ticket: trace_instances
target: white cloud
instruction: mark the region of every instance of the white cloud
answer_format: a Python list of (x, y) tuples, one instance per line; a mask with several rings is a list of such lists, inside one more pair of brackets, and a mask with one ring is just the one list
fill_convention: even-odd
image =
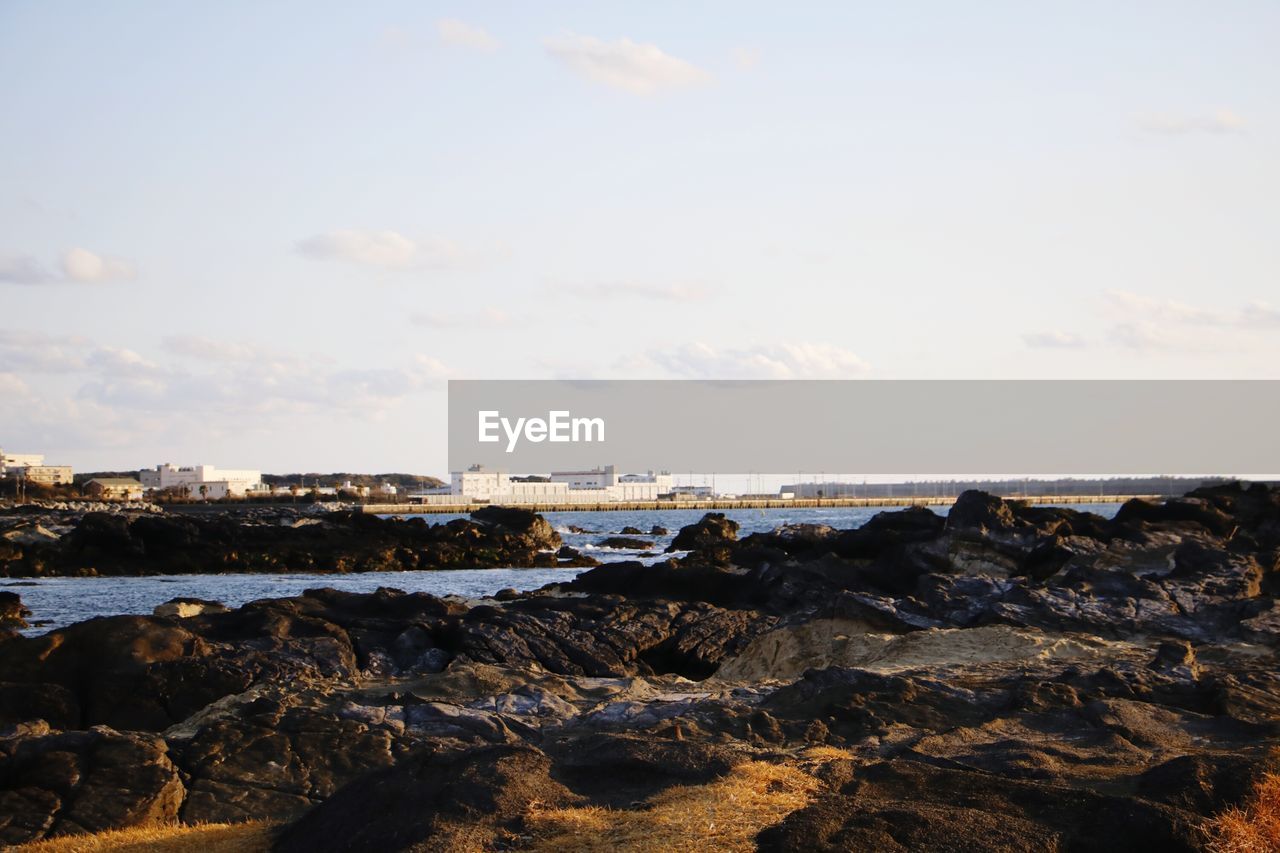
[(1139, 351), (1196, 351), (1210, 349), (1209, 342), (1201, 336), (1190, 334), (1182, 329), (1162, 327), (1150, 322), (1135, 321), (1119, 323), (1109, 328), (1107, 332), (1108, 340), (1118, 346)]
[(415, 240), (393, 230), (378, 231), (355, 229), (340, 229), (301, 240), (295, 245), (298, 253), (316, 260), (335, 260), (393, 270), (450, 269), (473, 265), (493, 257), (504, 255), (506, 250), (473, 248), (443, 237), (431, 236)]
[(1022, 337), (1027, 346), (1038, 348), (1080, 348), (1086, 345), (1086, 341), (1078, 335), (1058, 330), (1027, 334)]
[(1175, 300), (1153, 298), (1127, 291), (1110, 291), (1106, 294), (1110, 315), (1123, 320), (1139, 320), (1149, 323), (1180, 324), (1225, 329), (1251, 329), (1280, 327), (1280, 312), (1263, 302), (1251, 302), (1241, 309), (1224, 311), (1194, 306)]
[(145, 358), (133, 350), (114, 346), (104, 346), (91, 351), (86, 363), (92, 368), (117, 376), (142, 377), (155, 377), (164, 375), (166, 371), (157, 364)]
[(485, 52), (491, 52), (499, 48), (499, 43), (488, 32), (481, 28), (453, 18), (445, 18), (437, 21), (437, 32), (441, 41), (450, 45)]
[(832, 345), (804, 343), (759, 345), (743, 348), (720, 349), (701, 342), (695, 342), (672, 349), (657, 349), (647, 352), (633, 367), (652, 365), (676, 377), (707, 379), (824, 379), (847, 378), (865, 375), (870, 367), (865, 361), (849, 350)]
[(38, 260), (28, 255), (0, 257), (0, 282), (22, 284), (37, 284), (52, 281), (57, 278), (40, 264)]
[(1263, 302), (1252, 302), (1237, 310), (1210, 309), (1174, 300), (1150, 297), (1126, 291), (1112, 291), (1107, 294), (1104, 315), (1112, 322), (1106, 333), (1108, 341), (1132, 350), (1200, 352), (1205, 351), (1245, 351), (1266, 343), (1273, 337), (1264, 333), (1280, 328), (1280, 312)]
[(1242, 118), (1231, 110), (1223, 109), (1210, 114), (1196, 115), (1147, 115), (1139, 119), (1139, 126), (1146, 132), (1170, 135), (1181, 135), (1198, 133), (1221, 134), (1242, 131), (1247, 125)]
[(80, 282), (100, 282), (120, 280), (130, 280), (136, 277), (136, 270), (132, 263), (124, 259), (99, 254), (76, 246), (64, 253), (62, 260), (63, 271), (68, 279)]
[(66, 251), (61, 257), (61, 274), (51, 271), (30, 255), (0, 257), (0, 282), (26, 284), (34, 284), (66, 282), (92, 283), (129, 280), (136, 278), (136, 267), (126, 259), (100, 254), (77, 246)]
[(559, 285), (555, 289), (571, 295), (596, 299), (637, 298), (646, 300), (682, 303), (704, 301), (711, 297), (712, 293), (707, 288), (692, 284), (677, 284), (671, 285), (640, 282), (610, 282), (587, 285)]
[(762, 53), (758, 48), (748, 47), (739, 47), (733, 50), (733, 58), (735, 66), (740, 70), (745, 71), (749, 71), (755, 69), (759, 64), (762, 58)]
[(1245, 306), (1240, 313), (1238, 322), (1242, 327), (1261, 329), (1280, 329), (1280, 311), (1263, 302), (1252, 302)]
[(398, 232), (388, 230), (376, 231), (346, 229), (313, 236), (298, 242), (297, 250), (308, 257), (324, 260), (336, 259), (367, 265), (391, 268), (407, 268), (413, 260), (417, 252), (417, 247), (413, 241)]
[(0, 372), (0, 397), (12, 401), (18, 398), (26, 397), (29, 393), (29, 387), (17, 374), (9, 372)]
[(498, 309), (487, 308), (477, 312), (448, 314), (440, 313), (414, 313), (410, 319), (413, 324), (432, 329), (479, 328), (499, 328), (512, 326), (513, 322), (511, 315)]
[(92, 344), (88, 340), (74, 336), (53, 336), (38, 332), (22, 330), (0, 330), (0, 370), (36, 373), (62, 373), (80, 370), (86, 366), (86, 355)]
[(569, 35), (545, 41), (545, 47), (549, 54), (579, 75), (589, 80), (639, 95), (651, 95), (661, 90), (685, 88), (710, 81), (711, 74), (689, 62), (669, 55), (655, 45), (638, 43), (625, 38), (610, 42), (588, 36)]
[(200, 361), (230, 363), (260, 360), (267, 356), (259, 346), (239, 342), (219, 340), (201, 336), (173, 336), (162, 339), (162, 346), (167, 352)]

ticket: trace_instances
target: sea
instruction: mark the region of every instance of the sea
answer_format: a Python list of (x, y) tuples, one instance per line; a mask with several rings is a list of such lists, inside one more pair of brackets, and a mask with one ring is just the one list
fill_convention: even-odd
[[(352, 574), (285, 573), (281, 574), (199, 574), (132, 577), (0, 579), (0, 589), (17, 592), (32, 611), (26, 635), (36, 635), (89, 618), (122, 614), (150, 614), (156, 606), (179, 596), (219, 601), (233, 608), (254, 600), (294, 596), (312, 588), (326, 587), (355, 592), (371, 592), (380, 587), (477, 599), (510, 588), (525, 591), (572, 579), (584, 569), (501, 568), (472, 570), (383, 572)], [(651, 510), (643, 511), (575, 511), (543, 513), (565, 543), (602, 562), (637, 560), (650, 564), (669, 556), (663, 553), (681, 527), (698, 521), (704, 510)], [(724, 510), (726, 516), (740, 524), (739, 537), (788, 524), (825, 524), (840, 529), (857, 528), (885, 508), (787, 508)], [(619, 549), (599, 544), (606, 537), (620, 535), (625, 526), (644, 531), (630, 536), (652, 543), (651, 549)], [(1070, 508), (1112, 517), (1120, 504), (1074, 504)], [(426, 515), (429, 523), (444, 523), (460, 515)], [(949, 506), (929, 507), (944, 516)], [(665, 533), (649, 534), (655, 526), (666, 529)]]

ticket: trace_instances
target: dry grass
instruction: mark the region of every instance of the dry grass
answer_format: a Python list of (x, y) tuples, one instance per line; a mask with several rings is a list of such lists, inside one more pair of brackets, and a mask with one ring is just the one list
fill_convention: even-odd
[(1252, 795), (1243, 806), (1230, 808), (1212, 818), (1205, 826), (1210, 839), (1208, 848), (1215, 853), (1275, 853), (1280, 850), (1280, 773), (1269, 773), (1256, 784)]
[(825, 745), (807, 747), (800, 754), (801, 758), (808, 761), (827, 762), (838, 760), (845, 760), (854, 758), (854, 754), (846, 749)]
[(755, 851), (753, 838), (759, 831), (809, 803), (820, 782), (794, 767), (751, 761), (735, 768), (730, 774), (707, 785), (671, 788), (651, 798), (644, 809), (631, 811), (592, 807), (546, 809), (534, 807), (525, 819), (535, 838), (531, 849), (541, 851), (581, 851), (585, 853), (621, 853), (644, 850), (684, 851), (727, 850)]
[(21, 846), (15, 849), (21, 853), (158, 853), (266, 853), (270, 848), (274, 825), (263, 822), (248, 822), (235, 824), (155, 825), (107, 831), (90, 835), (65, 836)]

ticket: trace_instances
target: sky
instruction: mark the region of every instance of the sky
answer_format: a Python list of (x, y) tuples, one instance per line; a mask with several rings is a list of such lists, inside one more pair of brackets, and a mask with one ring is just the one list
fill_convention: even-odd
[(269, 471), (399, 471), (446, 474), (445, 380), (456, 378), (1280, 378), (1280, 4), (1269, 2), (894, 3), (620, 2), (117, 3), (0, 0), (0, 430), (0, 447), (93, 471), (198, 463)]

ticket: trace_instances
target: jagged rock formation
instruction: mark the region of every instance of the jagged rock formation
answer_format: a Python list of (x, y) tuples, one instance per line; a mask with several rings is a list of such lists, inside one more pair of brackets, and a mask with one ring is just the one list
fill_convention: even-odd
[(561, 538), (541, 516), (525, 510), (486, 506), (466, 518), (432, 525), (419, 518), (403, 521), (341, 510), (320, 517), (292, 514), (239, 516), (230, 513), (209, 516), (162, 513), (90, 512), (57, 524), (58, 519), (27, 513), (1, 519), (8, 524), (0, 536), (0, 576), (123, 575), (241, 572), (317, 572), (328, 573), (506, 567), (593, 566), (597, 562), (570, 549), (560, 554)]
[[(945, 519), (923, 509), (882, 513), (856, 531), (804, 524), (739, 539), (732, 522), (710, 515), (676, 537), (684, 556), (648, 567), (628, 562), (597, 567), (569, 583), (472, 604), (385, 589), (366, 596), (319, 589), (294, 598), (255, 602), (227, 613), (97, 619), (34, 638), (9, 637), (0, 643), (0, 844), (149, 821), (295, 820), (278, 839), (279, 850), (316, 849), (330, 838), (350, 839), (349, 849), (448, 849), (463, 844), (517, 848), (540, 842), (533, 809), (599, 804), (630, 813), (672, 785), (709, 785), (750, 761), (784, 764), (811, 776), (812, 795), (760, 830), (757, 845), (766, 850), (921, 849), (1197, 849), (1202, 818), (1241, 799), (1254, 778), (1274, 768), (1280, 731), (1277, 588), (1280, 577), (1280, 493), (1232, 484), (1163, 503), (1125, 504), (1113, 519), (966, 493)], [(537, 523), (524, 529), (543, 548), (558, 545)]]

